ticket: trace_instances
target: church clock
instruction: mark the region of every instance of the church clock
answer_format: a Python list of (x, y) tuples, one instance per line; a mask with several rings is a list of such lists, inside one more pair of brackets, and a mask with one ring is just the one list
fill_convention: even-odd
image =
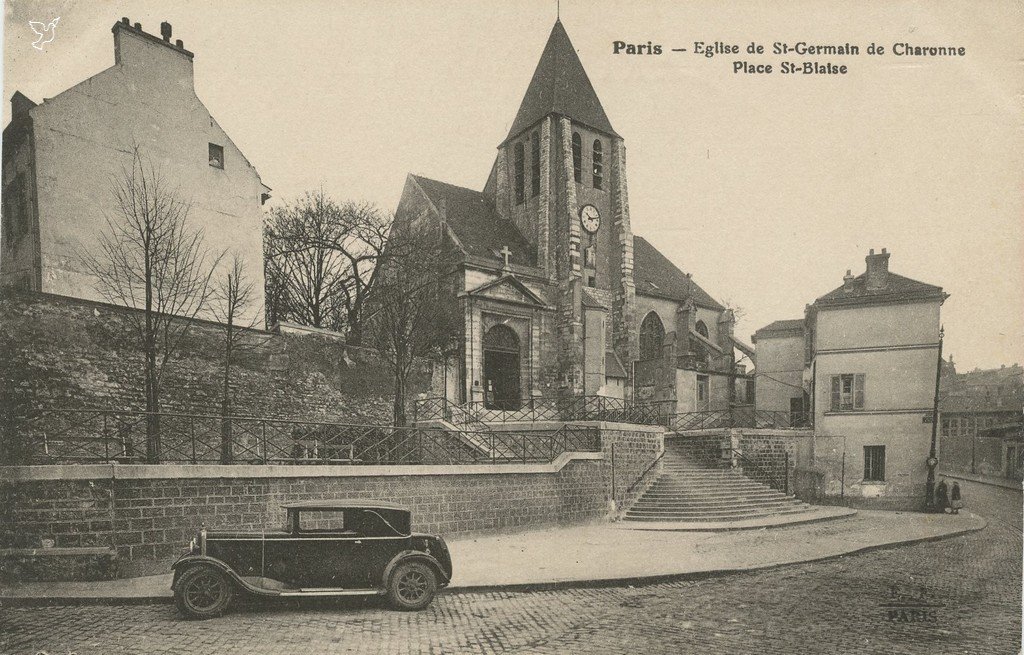
[(594, 205), (586, 204), (581, 207), (579, 211), (580, 220), (582, 228), (588, 233), (593, 234), (597, 232), (600, 226), (600, 215), (599, 211)]

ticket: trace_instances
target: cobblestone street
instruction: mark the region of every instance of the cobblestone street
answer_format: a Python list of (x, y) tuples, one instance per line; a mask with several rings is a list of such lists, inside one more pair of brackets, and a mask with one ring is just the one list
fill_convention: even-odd
[[(350, 602), (281, 603), (241, 606), (227, 616), (207, 622), (182, 622), (171, 605), (23, 607), (0, 608), (0, 652), (5, 654), (208, 653), (749, 653), (952, 653), (1007, 654), (1019, 652), (1021, 628), (1021, 495), (1008, 490), (969, 483), (964, 485), (969, 508), (990, 520), (987, 529), (959, 537), (751, 573), (630, 588), (582, 589), (527, 593), (444, 594), (422, 613), (392, 612), (376, 603)], [(916, 604), (928, 607), (890, 607)]]

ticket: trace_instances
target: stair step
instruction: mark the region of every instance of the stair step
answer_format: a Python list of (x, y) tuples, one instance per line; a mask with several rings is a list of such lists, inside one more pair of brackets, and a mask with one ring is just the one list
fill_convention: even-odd
[(798, 507), (804, 507), (805, 504), (798, 502), (787, 502), (789, 503), (769, 504), (762, 505), (756, 504), (738, 504), (732, 507), (692, 505), (688, 506), (669, 506), (635, 505), (628, 512), (636, 513), (659, 514), (684, 513), (719, 513), (726, 514), (741, 513), (747, 511), (766, 511), (775, 509), (782, 510)]
[(644, 516), (670, 518), (712, 516), (759, 516), (803, 512), (811, 509), (810, 505), (802, 504), (789, 507), (768, 510), (763, 508), (740, 508), (733, 510), (696, 511), (657, 512), (645, 510), (629, 510), (625, 515), (640, 517)]

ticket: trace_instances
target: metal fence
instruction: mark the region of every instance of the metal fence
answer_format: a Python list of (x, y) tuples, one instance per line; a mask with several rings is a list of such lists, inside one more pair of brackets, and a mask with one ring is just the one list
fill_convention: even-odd
[(727, 428), (790, 429), (808, 429), (813, 427), (812, 415), (808, 412), (757, 410), (752, 407), (735, 407), (730, 409), (693, 412), (673, 414), (667, 426), (676, 431)]
[(375, 464), (458, 464), (528, 462), (550, 462), (564, 452), (599, 451), (602, 445), (596, 427), (566, 425), (557, 430), (495, 431), (429, 429), (290, 420), (253, 417), (119, 411), (44, 409), (15, 419), (7, 439), (14, 464), (83, 463), (324, 464), (366, 465)]
[(579, 396), (559, 399), (547, 398), (530, 398), (500, 401), (474, 401), (458, 404), (443, 398), (428, 398), (417, 401), (415, 408), (416, 421), (444, 420), (456, 425), (521, 422), (554, 421), (603, 421), (655, 425), (667, 425), (676, 405), (673, 401), (654, 401), (646, 402), (599, 396)]

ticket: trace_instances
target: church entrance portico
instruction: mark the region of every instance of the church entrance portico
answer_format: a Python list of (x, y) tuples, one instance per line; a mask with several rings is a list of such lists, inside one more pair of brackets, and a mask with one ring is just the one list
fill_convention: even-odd
[(485, 385), (485, 407), (490, 409), (511, 410), (519, 409), (521, 402), (521, 364), (520, 341), (514, 330), (506, 325), (495, 325), (486, 332), (483, 341), (483, 370)]

